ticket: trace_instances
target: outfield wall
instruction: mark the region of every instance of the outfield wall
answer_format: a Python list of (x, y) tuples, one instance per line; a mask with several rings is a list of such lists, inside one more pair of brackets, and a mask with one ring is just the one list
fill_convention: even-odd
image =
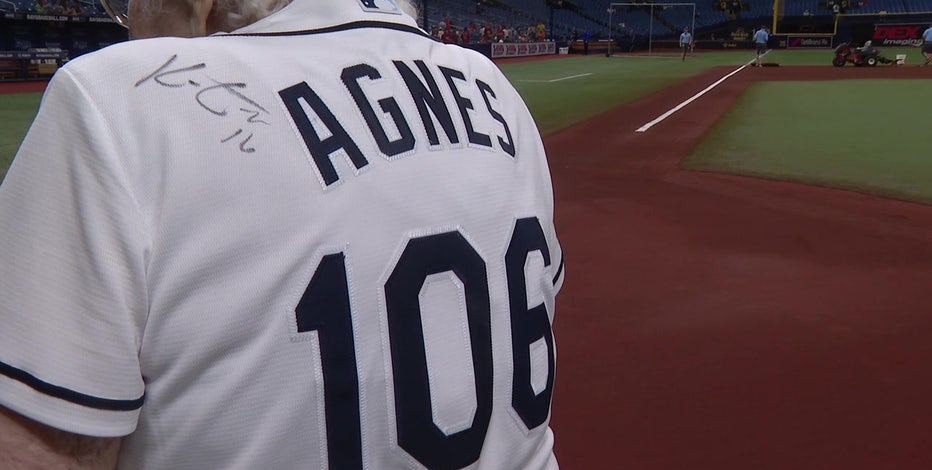
[(490, 43), (461, 45), (461, 46), (481, 53), (487, 57), (494, 58), (524, 57), (556, 54), (558, 46), (556, 42), (548, 41), (547, 42), (525, 43)]
[(842, 43), (863, 44), (870, 39), (875, 47), (915, 47), (922, 43), (921, 34), (932, 22), (932, 10), (931, 12), (859, 14), (843, 14), (836, 17), (787, 17), (777, 22), (778, 26), (776, 33), (786, 43), (785, 47), (795, 48), (832, 47)]
[(9, 51), (27, 51), (31, 49), (60, 49), (68, 52), (69, 57), (73, 58), (96, 50), (111, 44), (127, 40), (127, 31), (109, 18), (78, 16), (63, 16), (0, 12), (0, 50)]
[(911, 46), (916, 47), (922, 44), (922, 33), (929, 25), (930, 18), (926, 16), (901, 16), (894, 18), (852, 18), (845, 22), (839, 22), (838, 29), (836, 33), (836, 41), (841, 42), (849, 41), (859, 44), (871, 39), (873, 45), (879, 47), (898, 47)]

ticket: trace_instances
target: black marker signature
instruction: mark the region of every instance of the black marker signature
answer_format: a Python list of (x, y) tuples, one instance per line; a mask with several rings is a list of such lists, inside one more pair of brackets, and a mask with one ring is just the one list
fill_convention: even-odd
[[(226, 143), (254, 128), (258, 125), (272, 125), (266, 119), (270, 114), (267, 109), (244, 93), (248, 85), (242, 82), (228, 82), (217, 80), (206, 74), (207, 64), (201, 63), (174, 68), (173, 65), (178, 57), (176, 53), (155, 70), (135, 83), (135, 89), (150, 81), (162, 87), (177, 89), (189, 88), (198, 89), (193, 98), (197, 104), (212, 115), (222, 118), (230, 116), (236, 129), (231, 135), (220, 140), (221, 143)], [(252, 153), (257, 150), (249, 144), (255, 133), (250, 132), (239, 140), (239, 150), (244, 153)], [(235, 102), (240, 112), (231, 114), (228, 109)]]

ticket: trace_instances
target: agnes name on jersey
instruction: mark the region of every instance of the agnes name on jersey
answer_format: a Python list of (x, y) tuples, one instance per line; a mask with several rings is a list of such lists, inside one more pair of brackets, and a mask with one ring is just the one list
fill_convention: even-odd
[[(500, 151), (513, 158), (516, 154), (515, 143), (509, 126), (502, 114), (495, 109), (496, 93), (489, 84), (479, 78), (468, 80), (461, 71), (445, 66), (428, 66), (424, 61), (415, 60), (410, 63), (396, 60), (392, 62), (391, 70), (380, 70), (370, 64), (362, 63), (341, 69), (340, 78), (353, 100), (380, 152), (390, 158), (404, 155), (414, 151), (418, 138), (412, 128), (411, 116), (404, 113), (398, 100), (407, 100), (416, 110), (427, 140), (432, 148), (442, 146), (437, 123), (451, 146), (461, 146), (463, 136), (470, 146)], [(282, 89), (278, 93), (302, 138), (318, 171), (325, 188), (339, 181), (340, 177), (331, 159), (332, 154), (343, 151), (358, 171), (370, 164), (354, 138), (347, 129), (353, 127), (341, 122), (311, 85), (305, 81)], [(400, 96), (385, 96), (377, 100), (382, 116), (375, 110), (363, 84), (367, 81), (400, 80), (408, 90)], [(501, 125), (495, 135), (479, 132), (473, 125), (473, 113), (488, 113), (481, 117), (487, 122), (489, 117)], [(452, 101), (448, 100), (441, 91), (432, 68), (441, 76)], [(475, 90), (479, 96), (465, 97), (463, 91), (466, 87)], [(462, 130), (454, 120), (455, 112), (462, 121)], [(391, 137), (385, 124), (394, 127)], [(302, 102), (316, 115), (311, 117)], [(391, 86), (395, 91), (402, 88)], [(480, 95), (482, 103), (477, 102)]]

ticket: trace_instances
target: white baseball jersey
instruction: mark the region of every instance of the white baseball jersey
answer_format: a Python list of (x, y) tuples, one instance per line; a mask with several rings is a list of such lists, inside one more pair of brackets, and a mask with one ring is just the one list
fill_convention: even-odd
[(236, 32), (195, 39), (163, 38), (122, 43), (74, 60), (56, 74), (0, 193), (0, 403), (36, 420), (74, 433), (123, 437), (121, 469), (557, 469), (549, 423), (556, 353), (551, 330), (555, 297), (563, 278), (563, 254), (554, 231), (550, 176), (539, 133), (525, 105), (494, 64), (477, 53), (433, 41), (389, 0), (296, 0), (284, 10)]

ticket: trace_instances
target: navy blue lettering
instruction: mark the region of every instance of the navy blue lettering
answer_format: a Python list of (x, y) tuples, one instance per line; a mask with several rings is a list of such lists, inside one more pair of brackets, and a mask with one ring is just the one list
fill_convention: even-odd
[[(426, 467), (432, 469), (458, 469), (476, 462), (481, 454), (492, 411), (493, 369), (490, 298), (486, 264), (477, 252), (460, 232), (448, 232), (410, 240), (384, 286), (394, 378), (398, 441), (399, 446)], [(452, 271), (463, 284), (474, 374), (477, 406), (471, 427), (447, 436), (433, 421), (426, 353), (419, 301), (419, 294), (428, 275)]]
[(460, 94), (454, 82), (454, 78), (462, 81), (466, 81), (464, 74), (457, 70), (440, 66), (439, 68), (445, 77), (459, 109), (466, 128), (468, 139), (470, 143), (488, 147), (492, 147), (491, 140), (488, 135), (476, 132), (469, 117), (468, 110), (473, 110), (474, 108), (471, 101)]
[[(321, 99), (305, 81), (279, 91), (279, 94), (303, 138), (316, 166), (326, 185), (331, 185), (339, 180), (339, 176), (330, 158), (331, 154), (341, 149), (348, 155), (356, 169), (361, 169), (369, 163), (347, 132), (334, 115)], [(325, 139), (320, 138), (300, 103), (302, 99), (311, 107), (325, 126), (330, 131), (331, 135)]]
[(324, 387), (325, 414), (329, 468), (353, 470), (362, 468), (362, 452), (359, 403), (359, 384), (356, 364), (350, 300), (344, 253), (335, 253), (323, 257), (295, 310), (298, 333), (317, 331)]
[(412, 70), (401, 61), (393, 61), (406, 84), (418, 110), (426, 131), (430, 144), (435, 146), (440, 144), (438, 135), (432, 115), (436, 117), (451, 143), (458, 144), (459, 140), (449, 111), (444, 102), (438, 86), (424, 61), (417, 60), (415, 63), (424, 78), (423, 83)]
[[(550, 266), (551, 258), (544, 233), (537, 217), (517, 219), (513, 235), (505, 256), (506, 273), (508, 286), (514, 360), (512, 398), (512, 406), (529, 430), (543, 424), (549, 415), (555, 374), (555, 361), (552, 329), (548, 312), (544, 304), (531, 307), (527, 305), (527, 282), (525, 266), (529, 253), (536, 251), (541, 253), (545, 266)], [(542, 338), (547, 346), (548, 374), (545, 387), (538, 395), (534, 392), (531, 382), (531, 364), (529, 346)]]
[(373, 135), (380, 150), (387, 156), (394, 156), (412, 150), (415, 145), (415, 138), (396, 100), (392, 97), (384, 98), (378, 101), (382, 111), (389, 114), (393, 120), (400, 134), (397, 140), (391, 141), (360, 85), (359, 79), (365, 77), (371, 80), (381, 79), (381, 74), (375, 68), (367, 64), (359, 64), (344, 69), (340, 76), (357, 105)]
[(480, 80), (476, 80), (477, 87), (478, 87), (488, 110), (491, 116), (503, 126), (506, 136), (507, 142), (499, 136), (498, 141), (501, 146), (503, 151), (514, 157), (516, 154), (513, 138), (508, 125), (502, 115), (493, 109), (489, 97), (496, 98), (496, 95), (489, 85)]
[[(387, 317), (398, 445), (428, 469), (464, 468), (480, 458), (491, 419), (494, 368), (492, 344), (490, 295), (486, 262), (460, 232), (454, 231), (410, 239), (383, 286)], [(327, 448), (330, 468), (353, 470), (363, 468), (359, 378), (355, 357), (352, 303), (345, 254), (341, 252), (323, 256), (294, 311), (298, 332), (317, 332), (324, 389)], [(550, 253), (538, 217), (517, 220), (504, 258), (511, 323), (512, 363), (512, 406), (529, 430), (542, 425), (549, 415), (554, 379), (554, 349), (551, 326), (545, 304), (528, 307), (526, 266), (529, 253), (540, 252), (546, 267), (551, 265)], [(434, 423), (428, 370), (422, 316), (432, 312), (422, 312), (419, 295), (429, 275), (451, 271), (461, 283), (465, 300), (477, 408), (469, 428), (447, 434)], [(535, 393), (531, 381), (530, 345), (544, 338), (548, 359), (548, 377), (543, 391)], [(553, 281), (559, 279), (563, 260)]]

